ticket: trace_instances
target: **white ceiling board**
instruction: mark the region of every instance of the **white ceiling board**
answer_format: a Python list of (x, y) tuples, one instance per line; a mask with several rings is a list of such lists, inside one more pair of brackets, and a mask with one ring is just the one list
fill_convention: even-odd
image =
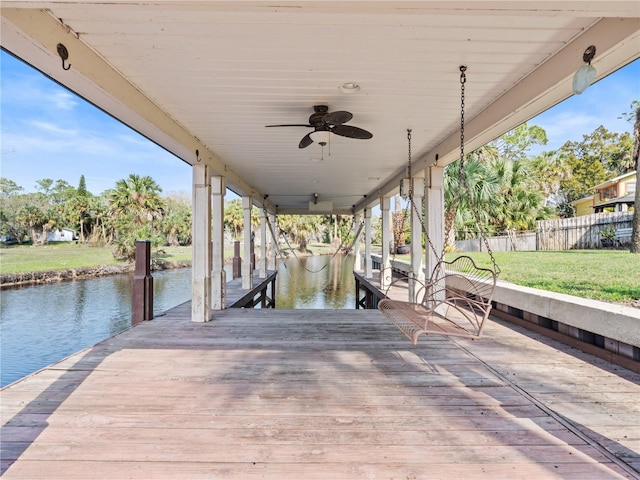
[[(2, 35), (2, 45), (78, 92), (187, 161), (194, 163), (196, 147), (235, 191), (268, 198), (281, 212), (305, 210), (313, 192), (342, 212), (365, 206), (373, 198), (394, 188), (407, 163), (406, 128), (413, 128), (413, 155), (423, 168), (437, 151), (446, 162), (454, 160), (460, 109), (459, 65), (468, 65), (465, 108), (473, 143), (485, 142), (568, 96), (570, 73), (582, 64), (583, 38), (602, 44), (593, 63), (610, 69), (640, 56), (638, 2), (618, 1), (562, 2), (404, 1), (280, 2), (278, 6), (258, 1), (135, 1), (62, 1), (51, 2), (3, 1), (3, 6), (48, 8), (48, 22), (34, 10), (38, 22), (21, 21), (19, 35)], [(349, 123), (374, 133), (370, 141), (334, 137), (321, 162), (312, 162), (323, 153), (317, 144), (298, 150), (298, 143), (310, 128), (264, 128), (268, 124), (306, 123), (315, 105), (328, 105), (330, 111), (347, 110), (354, 114)], [(74, 73), (65, 77), (59, 70), (54, 45), (63, 39), (69, 50)], [(357, 95), (342, 95), (337, 88), (344, 82), (358, 82), (362, 88)], [(617, 29), (614, 16), (633, 18)], [(603, 24), (600, 17), (612, 18)]]

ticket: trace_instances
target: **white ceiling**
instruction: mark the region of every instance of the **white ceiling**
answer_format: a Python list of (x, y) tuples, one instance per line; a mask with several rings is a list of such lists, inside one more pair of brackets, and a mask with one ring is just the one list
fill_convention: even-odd
[[(459, 147), (460, 103), (459, 65), (468, 66), (466, 89), (467, 150), (481, 145), (570, 95), (571, 74), (582, 64), (582, 51), (592, 43), (598, 48), (594, 63), (600, 78), (640, 56), (640, 2), (635, 1), (382, 1), (298, 2), (223, 1), (2, 1), (2, 46), (189, 162), (210, 162), (215, 173), (226, 176), (230, 188), (240, 194), (249, 194), (281, 212), (306, 212), (315, 192), (321, 201), (332, 201), (334, 211), (344, 213), (365, 207), (396, 187), (407, 163), (406, 128), (412, 128), (414, 172), (434, 162), (436, 153), (444, 164), (454, 160)], [(311, 128), (264, 128), (269, 124), (306, 123), (316, 104), (354, 113), (350, 124), (374, 133), (369, 141), (334, 136), (323, 154), (317, 143), (300, 150), (297, 143)], [(58, 42), (68, 47), (71, 70), (63, 71), (55, 49)], [(344, 82), (357, 82), (362, 90), (353, 96), (338, 91)]]

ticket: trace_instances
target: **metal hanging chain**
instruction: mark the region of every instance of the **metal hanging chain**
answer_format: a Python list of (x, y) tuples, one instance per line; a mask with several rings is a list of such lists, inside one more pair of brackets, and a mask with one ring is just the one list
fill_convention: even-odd
[[(465, 153), (464, 149), (465, 133), (465, 98), (466, 66), (460, 66), (461, 102), (460, 125), (460, 151), (459, 174), (459, 181), (462, 183), (468, 197), (469, 203), (477, 225), (479, 232), (492, 262), (496, 274), (500, 274), (500, 269), (495, 259), (482, 225), (481, 219), (476, 205), (472, 200), (471, 189), (466, 177), (465, 166)], [(454, 204), (453, 209), (458, 207)]]

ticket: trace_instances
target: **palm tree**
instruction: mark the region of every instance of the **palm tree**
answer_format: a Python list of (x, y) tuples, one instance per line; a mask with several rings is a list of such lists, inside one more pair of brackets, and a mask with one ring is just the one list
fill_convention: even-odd
[(490, 227), (490, 210), (486, 207), (493, 202), (499, 190), (499, 178), (488, 167), (489, 162), (496, 157), (497, 151), (490, 147), (482, 147), (466, 157), (464, 175), (461, 175), (459, 161), (452, 163), (447, 169), (444, 180), (445, 200), (445, 233), (447, 246), (453, 246), (457, 232), (460, 238), (473, 238), (478, 231), (476, 212), (479, 217), (484, 230)]
[(116, 181), (116, 188), (108, 193), (111, 215), (115, 223), (117, 231), (115, 257), (131, 260), (135, 257), (135, 240), (143, 238), (150, 239), (155, 247), (160, 245), (162, 240), (155, 228), (156, 221), (162, 218), (164, 203), (160, 195), (161, 189), (151, 177), (132, 174), (126, 179)]
[(131, 219), (135, 225), (140, 226), (146, 222), (156, 220), (161, 218), (163, 213), (164, 203), (160, 195), (161, 189), (157, 183), (149, 176), (139, 176), (131, 173), (128, 178), (116, 181), (116, 188), (109, 192), (109, 200), (112, 214), (119, 219)]
[(322, 222), (322, 217), (318, 215), (280, 215), (278, 218), (279, 227), (281, 231), (292, 238), (294, 242), (298, 243), (299, 252), (306, 253), (309, 236), (313, 233), (319, 233)]
[(244, 214), (241, 199), (235, 199), (226, 203), (224, 211), (224, 222), (225, 228), (229, 230), (234, 240), (238, 240), (241, 238), (244, 224)]

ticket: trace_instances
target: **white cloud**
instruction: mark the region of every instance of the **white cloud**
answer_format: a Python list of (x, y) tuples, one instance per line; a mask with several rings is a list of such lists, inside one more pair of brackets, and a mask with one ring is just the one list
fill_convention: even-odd
[(77, 134), (77, 131), (73, 129), (64, 128), (57, 124), (40, 120), (30, 119), (27, 123), (31, 126), (43, 131), (47, 134), (51, 134), (52, 133), (60, 135), (64, 135), (65, 137), (74, 136)]
[(51, 101), (54, 106), (55, 107), (60, 110), (73, 110), (78, 103), (75, 96), (65, 91), (60, 90), (55, 92), (51, 95)]

